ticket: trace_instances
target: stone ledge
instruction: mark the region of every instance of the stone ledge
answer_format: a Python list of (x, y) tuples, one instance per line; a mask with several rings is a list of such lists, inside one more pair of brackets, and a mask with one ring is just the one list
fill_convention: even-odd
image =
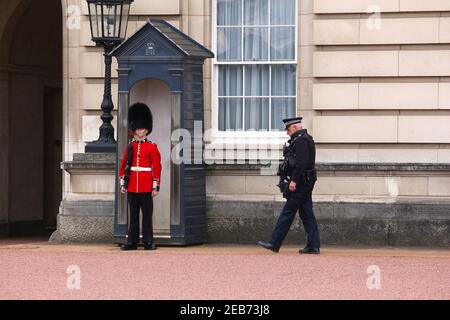
[(441, 164), (425, 163), (421, 164), (413, 163), (318, 163), (316, 166), (319, 171), (410, 171), (415, 172), (415, 171), (438, 172), (450, 172), (450, 164)]
[[(327, 203), (331, 202), (336, 203), (370, 203), (393, 204), (412, 204), (416, 203), (427, 204), (446, 204), (450, 205), (450, 197), (412, 196), (391, 196), (387, 195), (381, 196), (355, 195), (322, 195), (313, 193), (312, 197), (314, 203)], [(206, 197), (208, 202), (221, 201), (228, 201), (271, 202), (285, 202), (285, 200), (278, 191), (278, 189), (273, 189), (277, 191), (272, 194), (227, 194), (207, 193)]]
[[(415, 163), (316, 163), (316, 169), (319, 171), (407, 171), (446, 172), (450, 172), (450, 163), (423, 163), (419, 164)], [(270, 169), (270, 164), (251, 164), (247, 163), (245, 164), (215, 164), (207, 165), (207, 171), (257, 171), (263, 169)]]
[(69, 173), (76, 170), (86, 170), (109, 171), (114, 171), (116, 162), (116, 153), (74, 153), (72, 161), (67, 161), (61, 162), (61, 168), (69, 172)]
[(116, 158), (116, 154), (114, 153), (74, 153), (73, 156), (73, 161), (76, 162), (100, 162), (111, 163), (115, 163)]
[[(409, 171), (413, 172), (417, 171), (428, 172), (450, 172), (450, 163), (361, 163), (317, 163), (316, 167), (318, 171)], [(73, 161), (66, 161), (61, 163), (61, 168), (68, 171), (73, 169), (98, 170), (115, 170), (116, 156), (114, 153), (75, 153), (73, 156)], [(252, 164), (247, 163), (243, 164), (212, 164), (206, 165), (207, 172), (218, 171), (258, 171), (262, 169), (271, 169), (270, 164)]]

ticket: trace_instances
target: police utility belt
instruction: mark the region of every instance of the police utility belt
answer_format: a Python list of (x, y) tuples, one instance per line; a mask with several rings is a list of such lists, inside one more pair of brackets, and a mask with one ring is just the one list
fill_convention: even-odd
[(138, 172), (143, 171), (152, 171), (152, 168), (150, 167), (143, 167), (133, 166), (129, 169), (132, 171)]

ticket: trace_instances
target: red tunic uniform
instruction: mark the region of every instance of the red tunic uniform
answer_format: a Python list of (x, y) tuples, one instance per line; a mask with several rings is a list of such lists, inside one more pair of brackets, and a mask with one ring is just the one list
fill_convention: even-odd
[[(156, 144), (145, 139), (140, 142), (136, 140), (132, 141), (133, 147), (133, 155), (127, 191), (137, 193), (152, 192), (153, 187), (154, 188), (159, 190), (161, 173), (161, 158), (160, 153)], [(120, 168), (119, 173), (120, 178), (124, 178), (128, 148), (125, 148), (124, 156), (123, 157)], [(151, 171), (140, 171), (139, 168), (151, 168)]]

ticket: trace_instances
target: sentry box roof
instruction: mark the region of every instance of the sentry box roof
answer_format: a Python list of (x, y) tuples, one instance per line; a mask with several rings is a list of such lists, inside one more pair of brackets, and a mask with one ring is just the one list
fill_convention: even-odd
[[(125, 56), (170, 56), (176, 54), (173, 50), (187, 57), (207, 59), (205, 58), (213, 58), (215, 54), (196, 41), (173, 26), (164, 20), (156, 19), (151, 19), (134, 34), (111, 52), (111, 55), (118, 57)], [(166, 42), (171, 44), (173, 48), (170, 48), (161, 43), (155, 44), (155, 47), (147, 46), (144, 51), (138, 52), (133, 52), (133, 50), (139, 50), (143, 43), (139, 40), (141, 34), (148, 34), (148, 29), (152, 29), (167, 40)], [(149, 39), (141, 39), (145, 41)], [(157, 38), (153, 40), (157, 42)]]

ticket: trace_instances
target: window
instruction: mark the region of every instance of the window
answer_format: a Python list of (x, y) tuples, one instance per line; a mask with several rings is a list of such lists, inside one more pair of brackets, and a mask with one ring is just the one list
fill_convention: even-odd
[(217, 127), (219, 131), (277, 131), (282, 130), (282, 119), (288, 117), (295, 116), (296, 104), (296, 0), (215, 0), (215, 15), (213, 19), (215, 23), (215, 35), (216, 57), (214, 61), (215, 85), (215, 103), (217, 107)]

